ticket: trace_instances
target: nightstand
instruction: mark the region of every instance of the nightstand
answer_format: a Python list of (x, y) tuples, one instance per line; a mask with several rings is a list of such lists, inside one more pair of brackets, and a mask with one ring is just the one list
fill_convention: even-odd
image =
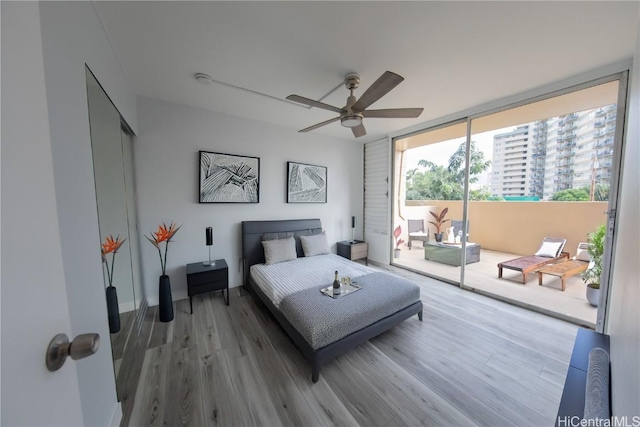
[(192, 297), (198, 295), (210, 292), (218, 291), (222, 291), (224, 296), (224, 290), (226, 290), (226, 304), (229, 305), (228, 265), (224, 259), (215, 260), (215, 264), (210, 266), (206, 266), (201, 262), (188, 264), (186, 267), (188, 290), (188, 295), (190, 300), (191, 314), (193, 314)]
[(364, 259), (367, 266), (368, 264), (368, 245), (366, 242), (357, 240), (353, 242), (349, 240), (347, 241), (343, 241), (337, 242), (337, 254), (353, 261), (360, 259)]

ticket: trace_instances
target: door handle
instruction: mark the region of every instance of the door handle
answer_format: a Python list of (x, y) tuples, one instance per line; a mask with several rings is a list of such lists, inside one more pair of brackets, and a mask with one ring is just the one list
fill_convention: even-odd
[(98, 333), (89, 333), (76, 336), (71, 343), (66, 334), (57, 334), (50, 342), (46, 352), (46, 365), (48, 370), (52, 372), (59, 370), (64, 364), (67, 358), (70, 357), (74, 360), (82, 359), (96, 353), (99, 349), (100, 337)]

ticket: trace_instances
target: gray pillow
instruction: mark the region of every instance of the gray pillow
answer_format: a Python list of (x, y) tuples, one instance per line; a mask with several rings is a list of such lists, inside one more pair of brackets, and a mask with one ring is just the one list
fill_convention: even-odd
[(297, 259), (297, 255), (295, 245), (295, 241), (293, 237), (288, 237), (290, 238), (267, 240), (262, 241), (265, 257), (265, 263), (269, 265), (278, 263)]
[(308, 257), (322, 254), (326, 254), (330, 253), (330, 250), (327, 239), (326, 235), (323, 231), (322, 233), (314, 235), (306, 236), (300, 236), (301, 243), (305, 257)]

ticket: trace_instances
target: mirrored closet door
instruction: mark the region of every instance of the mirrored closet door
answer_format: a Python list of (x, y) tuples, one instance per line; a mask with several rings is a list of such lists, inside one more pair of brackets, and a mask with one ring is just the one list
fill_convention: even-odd
[(146, 304), (142, 291), (134, 189), (132, 135), (119, 113), (88, 67), (86, 71), (89, 116), (100, 238), (103, 260), (103, 271), (105, 292), (118, 396), (122, 394), (121, 379), (126, 377), (127, 367), (121, 365), (125, 355), (132, 345), (139, 331)]

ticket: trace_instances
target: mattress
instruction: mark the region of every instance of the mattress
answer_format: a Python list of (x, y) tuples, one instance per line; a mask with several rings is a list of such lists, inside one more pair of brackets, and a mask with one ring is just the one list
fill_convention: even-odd
[(279, 307), (284, 297), (302, 290), (330, 285), (334, 279), (334, 271), (338, 271), (340, 277), (348, 276), (354, 278), (377, 271), (334, 254), (327, 254), (310, 257), (301, 257), (294, 260), (270, 265), (257, 264), (250, 267), (250, 276), (253, 281), (271, 301), (275, 307)]
[(420, 297), (420, 290), (418, 286), (401, 277), (383, 272), (376, 272), (360, 276), (355, 280), (363, 287), (358, 291), (340, 298), (334, 299), (324, 295), (320, 292), (321, 286), (302, 290), (287, 296), (281, 301), (279, 309), (281, 312), (313, 349), (319, 349), (361, 330), (418, 302)]

